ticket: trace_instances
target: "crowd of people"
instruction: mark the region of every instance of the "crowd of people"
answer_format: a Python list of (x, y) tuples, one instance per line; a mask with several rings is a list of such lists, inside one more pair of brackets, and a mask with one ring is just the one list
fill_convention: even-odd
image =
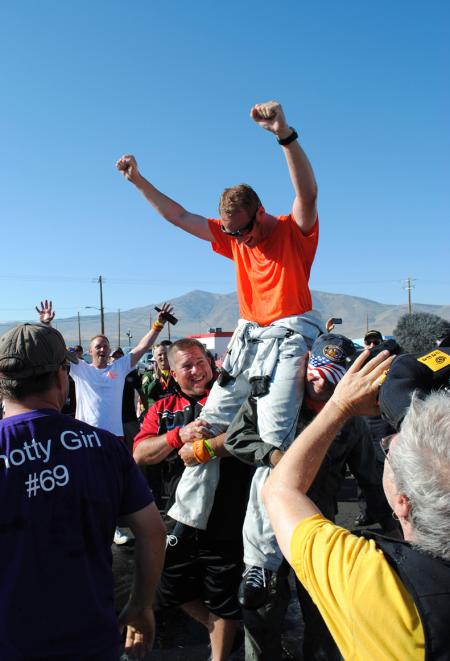
[[(289, 595), (289, 572), (292, 567), (303, 620), (302, 659), (450, 660), (450, 631), (447, 625), (450, 602), (450, 351), (449, 326), (440, 327), (413, 352), (375, 330), (367, 331), (361, 352), (348, 337), (333, 332), (336, 319), (325, 322), (312, 308), (308, 280), (318, 242), (317, 187), (312, 167), (279, 103), (272, 101), (252, 107), (251, 119), (274, 135), (283, 151), (295, 196), (290, 214), (276, 217), (267, 212), (256, 192), (245, 183), (225, 190), (219, 201), (219, 220), (192, 213), (154, 187), (139, 171), (135, 157), (125, 154), (116, 166), (166, 220), (212, 245), (213, 251), (235, 261), (241, 317), (219, 371), (203, 345), (193, 337), (160, 342), (159, 336), (173, 309), (165, 302), (150, 330), (129, 353), (112, 347), (103, 333), (90, 339), (88, 363), (80, 346), (69, 349), (52, 323), (55, 313), (48, 299), (36, 307), (40, 323), (19, 324), (0, 338), (0, 392), (4, 413), (0, 426), (0, 492), (7, 507), (2, 508), (0, 552), (4, 575), (0, 590), (0, 658), (9, 661), (48, 659), (110, 661), (124, 652), (142, 659), (154, 644), (155, 616), (179, 607), (208, 631), (212, 661), (226, 661), (239, 643), (239, 623), (243, 621), (246, 661), (282, 659), (281, 636)], [(335, 524), (339, 490), (349, 470), (359, 484), (361, 509), (357, 525), (378, 524), (378, 530), (356, 534)], [(115, 613), (111, 544), (134, 547), (134, 573), (128, 602)], [(152, 349), (155, 369), (140, 376), (136, 369), (139, 359)]]

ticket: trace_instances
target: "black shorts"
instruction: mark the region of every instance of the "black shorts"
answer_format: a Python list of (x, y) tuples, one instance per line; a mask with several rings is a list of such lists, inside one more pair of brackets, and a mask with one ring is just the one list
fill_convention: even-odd
[(186, 539), (179, 540), (176, 546), (167, 546), (165, 565), (156, 597), (156, 608), (163, 609), (182, 605), (195, 600), (200, 600), (210, 612), (223, 619), (240, 619), (240, 607), (236, 597), (243, 570), (243, 558), (242, 539), (224, 540), (211, 539), (207, 531), (197, 531), (194, 535)]

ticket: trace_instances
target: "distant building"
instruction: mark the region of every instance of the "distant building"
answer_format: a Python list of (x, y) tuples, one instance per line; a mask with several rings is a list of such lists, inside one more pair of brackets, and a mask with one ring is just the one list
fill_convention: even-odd
[(218, 366), (220, 366), (225, 356), (228, 345), (233, 334), (232, 332), (222, 331), (222, 328), (210, 328), (208, 333), (190, 335), (189, 337), (196, 339), (200, 342), (211, 352), (215, 359)]

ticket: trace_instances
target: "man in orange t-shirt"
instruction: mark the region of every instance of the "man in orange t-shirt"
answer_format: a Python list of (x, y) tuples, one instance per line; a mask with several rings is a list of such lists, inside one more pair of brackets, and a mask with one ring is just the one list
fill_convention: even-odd
[[(198, 426), (198, 439), (204, 439), (216, 435), (226, 429), (245, 400), (252, 394), (258, 397), (259, 431), (264, 440), (285, 450), (294, 437), (298, 412), (303, 396), (303, 368), (306, 352), (323, 329), (321, 319), (313, 313), (308, 280), (318, 241), (317, 186), (309, 160), (297, 141), (297, 131), (288, 125), (281, 105), (274, 100), (253, 106), (250, 115), (257, 124), (275, 135), (284, 153), (295, 194), (291, 214), (277, 217), (267, 213), (258, 196), (251, 187), (243, 184), (224, 190), (219, 207), (220, 221), (191, 213), (159, 191), (141, 175), (133, 155), (124, 155), (117, 163), (117, 167), (144, 195), (157, 212), (170, 222), (199, 238), (211, 242), (214, 251), (234, 260), (236, 265), (238, 296), (242, 318), (234, 334), (224, 363), (222, 377), (214, 386), (202, 413), (203, 424)], [(205, 530), (213, 500), (211, 496), (217, 484), (219, 459), (206, 464), (186, 469), (177, 491), (177, 500), (169, 514), (178, 521)], [(262, 548), (257, 543), (246, 559), (247, 564), (273, 569), (278, 567), (280, 554)], [(266, 516), (256, 523), (262, 536), (268, 539)], [(260, 483), (254, 480), (251, 497), (259, 501)], [(206, 452), (196, 454), (203, 461), (208, 457)]]

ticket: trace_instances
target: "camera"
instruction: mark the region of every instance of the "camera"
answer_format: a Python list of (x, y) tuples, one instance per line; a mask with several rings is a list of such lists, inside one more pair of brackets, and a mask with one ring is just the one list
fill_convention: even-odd
[(177, 324), (178, 323), (178, 319), (174, 316), (168, 312), (161, 312), (163, 311), (157, 306), (153, 307), (158, 313), (162, 313), (162, 315), (163, 319), (173, 325)]

